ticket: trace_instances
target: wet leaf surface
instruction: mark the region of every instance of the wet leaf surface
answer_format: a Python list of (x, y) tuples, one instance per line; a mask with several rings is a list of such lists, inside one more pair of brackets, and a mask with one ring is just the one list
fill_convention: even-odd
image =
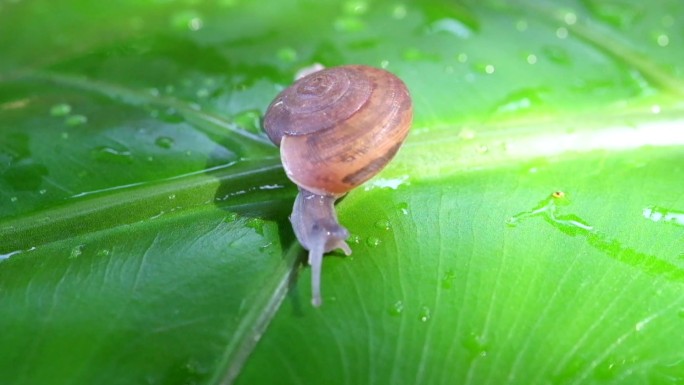
[[(674, 16), (684, 11), (676, 0), (647, 5), (634, 1), (503, 2), (499, 1), (339, 2), (146, 1), (97, 4), (86, 1), (0, 1), (0, 288), (0, 378), (9, 383), (187, 384), (192, 383), (484, 383), (537, 384), (635, 383), (676, 384), (684, 381), (684, 294), (684, 113), (683, 24)], [(328, 66), (357, 62), (387, 68), (405, 80), (414, 97), (415, 123), (406, 145), (387, 169), (338, 203), (339, 220), (351, 231), (352, 256), (326, 256), (323, 268), (323, 308), (310, 307), (310, 277), (287, 220), (296, 191), (280, 169), (278, 153), (261, 131), (261, 116), (275, 94), (291, 83), (296, 71), (317, 62)]]

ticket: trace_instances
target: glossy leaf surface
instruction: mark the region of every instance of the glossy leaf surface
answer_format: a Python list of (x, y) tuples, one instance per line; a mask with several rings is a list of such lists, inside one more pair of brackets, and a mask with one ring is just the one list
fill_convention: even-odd
[[(676, 384), (684, 381), (684, 129), (683, 24), (674, 16), (684, 12), (680, 2), (594, 1), (527, 2), (477, 1), (376, 2), (133, 1), (115, 2), (0, 1), (0, 327), (0, 379), (11, 384), (74, 383), (125, 384), (310, 383), (559, 383), (635, 383)], [(289, 84), (298, 70), (317, 62), (329, 66), (355, 62), (387, 68), (405, 80), (414, 98), (415, 124), (406, 144), (389, 168), (338, 203), (339, 220), (351, 231), (352, 256), (329, 255), (323, 263), (323, 307), (310, 307), (309, 268), (300, 268), (302, 251), (295, 242), (287, 219), (296, 191), (281, 171), (278, 152), (261, 131), (260, 118), (274, 95)]]

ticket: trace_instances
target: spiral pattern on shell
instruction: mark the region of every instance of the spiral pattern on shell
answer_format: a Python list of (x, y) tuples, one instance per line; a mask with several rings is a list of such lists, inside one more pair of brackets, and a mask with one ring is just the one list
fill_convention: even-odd
[(264, 119), (264, 128), (270, 139), (281, 148), (281, 158), (288, 177), (301, 187), (318, 194), (337, 195), (345, 193), (369, 179), (382, 169), (395, 155), (408, 133), (412, 117), (411, 99), (404, 83), (394, 75), (382, 69), (359, 65), (348, 65), (319, 71), (304, 77), (278, 95), (269, 107)]

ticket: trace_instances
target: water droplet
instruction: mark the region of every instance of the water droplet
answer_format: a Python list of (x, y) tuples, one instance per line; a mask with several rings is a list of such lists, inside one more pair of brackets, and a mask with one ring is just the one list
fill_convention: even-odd
[(273, 245), (273, 242), (269, 242), (265, 244), (260, 246), (259, 249), (260, 252), (268, 252), (270, 247)]
[(14, 203), (18, 201), (18, 197), (14, 196), (10, 198), (10, 200), (13, 204)]
[(429, 27), (428, 32), (431, 33), (445, 32), (454, 36), (461, 39), (465, 39), (469, 38), (472, 34), (471, 29), (465, 24), (455, 19), (449, 18), (445, 18), (434, 21)]
[(169, 123), (180, 123), (185, 121), (185, 119), (175, 108), (169, 108), (163, 111), (154, 111), (152, 117), (158, 118), (163, 121)]
[(460, 53), (457, 55), (457, 59), (460, 63), (464, 63), (468, 61), (468, 55), (465, 53)]
[(246, 221), (246, 226), (255, 230), (259, 235), (263, 235), (264, 233), (264, 228), (265, 222), (263, 219), (259, 218), (251, 218)]
[(200, 15), (196, 11), (190, 10), (188, 11), (178, 12), (172, 16), (171, 20), (171, 24), (176, 28), (182, 30), (188, 29), (191, 31), (196, 31), (200, 30), (203, 26), (203, 21)]
[(338, 18), (334, 23), (334, 27), (337, 31), (349, 33), (359, 32), (363, 31), (366, 27), (365, 23), (360, 19), (356, 17), (348, 16), (350, 17), (346, 17)]
[(528, 28), (528, 24), (527, 20), (522, 19), (517, 21), (515, 27), (517, 31), (522, 32), (526, 31)]
[(387, 188), (395, 190), (403, 185), (408, 184), (409, 175), (404, 175), (399, 177), (390, 179), (380, 178), (374, 178), (368, 182), (364, 186), (364, 190), (368, 191), (372, 190), (376, 188)]
[(65, 123), (69, 126), (76, 126), (81, 125), (87, 123), (88, 120), (86, 116), (82, 115), (71, 115), (65, 119)]
[(198, 17), (194, 17), (188, 21), (188, 29), (189, 27), (191, 31), (199, 31), (204, 26), (204, 22)]
[(392, 304), (388, 310), (388, 313), (393, 316), (400, 316), (404, 310), (404, 306), (403, 301), (399, 300)]
[(384, 69), (387, 69), (389, 65), (389, 61), (387, 60), (382, 60), (380, 63), (380, 67)]
[(40, 189), (39, 192), (40, 195), (45, 195), (47, 192), (47, 190), (45, 189)]
[(20, 254), (24, 252), (24, 250), (16, 250), (4, 254), (0, 254), (0, 262), (1, 262), (15, 255)]
[(635, 326), (635, 331), (639, 332), (643, 331), (646, 326), (652, 321), (652, 318), (649, 318), (645, 319), (636, 323)]
[(96, 256), (101, 257), (106, 257), (110, 255), (111, 254), (111, 250), (107, 249), (101, 249), (97, 251)]
[(516, 227), (520, 222), (520, 217), (518, 216), (514, 216), (508, 218), (505, 223), (507, 227)]
[(567, 25), (572, 25), (576, 24), (577, 20), (577, 15), (573, 12), (567, 12), (563, 17), (563, 19)]
[(568, 36), (568, 29), (564, 27), (559, 27), (556, 31), (556, 37), (558, 37), (560, 39), (566, 39)]
[(62, 132), (60, 136), (61, 136), (61, 138), (65, 140), (69, 138), (69, 133), (67, 132)]
[(528, 54), (526, 58), (527, 63), (532, 65), (537, 63), (538, 58), (537, 57), (537, 56), (533, 54)]
[(409, 207), (408, 203), (404, 202), (402, 202), (397, 204), (397, 208), (401, 214), (406, 215), (410, 214), (409, 213)]
[(166, 149), (170, 149), (175, 143), (175, 142), (173, 138), (164, 136), (159, 136), (161, 137), (156, 138), (155, 143), (158, 147)]
[(366, 241), (367, 246), (374, 248), (380, 245), (381, 244), (381, 240), (379, 238), (372, 236), (370, 237), (368, 237)]
[(99, 161), (113, 163), (127, 164), (132, 163), (133, 159), (131, 155), (130, 151), (117, 149), (107, 146), (99, 146), (91, 151), (91, 156), (94, 160)]
[(224, 217), (224, 222), (229, 223), (236, 221), (239, 217), (239, 216), (237, 213), (233, 212), (228, 212), (226, 215), (225, 219)]
[(496, 113), (513, 113), (529, 109), (542, 104), (543, 97), (542, 96), (547, 90), (540, 88), (526, 88), (524, 89), (518, 90), (507, 95), (495, 106)]
[(64, 116), (68, 115), (71, 111), (71, 106), (68, 104), (63, 103), (61, 104), (57, 104), (51, 107), (50, 112), (51, 116)]
[(430, 309), (426, 306), (422, 306), (418, 317), (421, 322), (426, 322), (431, 319), (431, 314)]
[(196, 91), (196, 96), (199, 98), (206, 98), (210, 96), (210, 91), (206, 88), (201, 88)]
[(392, 11), (392, 17), (395, 19), (400, 20), (405, 18), (407, 13), (407, 11), (406, 6), (400, 4), (395, 6)]
[(360, 236), (355, 234), (351, 234), (348, 239), (347, 242), (353, 244), (360, 244), (361, 242), (361, 238)]
[(571, 57), (564, 48), (556, 46), (547, 46), (542, 49), (542, 52), (546, 58), (555, 63), (560, 64), (569, 64), (571, 61)]
[(290, 47), (281, 47), (277, 52), (277, 57), (280, 61), (285, 62), (289, 62), (289, 63), (297, 61), (298, 55), (296, 50)]
[(368, 7), (367, 2), (360, 0), (352, 0), (344, 3), (343, 8), (344, 12), (348, 14), (356, 14), (358, 15), (363, 14), (367, 11)]
[(492, 64), (482, 63), (477, 63), (472, 66), (472, 70), (478, 73), (487, 74), (492, 74), (495, 72), (495, 68)]
[(404, 60), (412, 62), (417, 61), (440, 61), (440, 56), (436, 54), (425, 52), (419, 49), (414, 47), (406, 48), (402, 53), (402, 57)]
[(174, 200), (176, 199), (176, 195), (174, 194), (170, 194), (168, 197), (169, 200)]
[(642, 4), (616, 1), (596, 0), (583, 0), (584, 5), (598, 18), (605, 22), (621, 28), (627, 28), (638, 18), (643, 15), (644, 12)]
[(473, 359), (479, 357), (483, 357), (487, 355), (488, 349), (486, 341), (484, 337), (478, 334), (471, 332), (461, 339), (461, 344), (469, 353), (470, 358)]
[(593, 373), (594, 377), (599, 380), (604, 381), (613, 380), (619, 374), (620, 370), (625, 364), (625, 360), (617, 360), (613, 357), (608, 357), (596, 366)]
[(455, 272), (452, 270), (447, 270), (443, 275), (441, 281), (441, 287), (444, 289), (451, 289), (455, 280), (456, 276)]
[(654, 222), (662, 222), (671, 224), (675, 225), (684, 226), (684, 211), (678, 211), (656, 206), (650, 206), (642, 209), (642, 214), (645, 218), (650, 220)]
[(73, 247), (72, 249), (69, 256), (69, 259), (74, 259), (79, 257), (83, 253), (83, 249), (84, 245), (83, 244)]
[(389, 220), (383, 219), (375, 222), (375, 227), (379, 229), (386, 230), (390, 230), (391, 228), (391, 224)]
[(659, 34), (656, 38), (656, 40), (657, 44), (661, 47), (665, 47), (669, 45), (670, 41), (669, 36), (666, 34)]
[(254, 133), (261, 133), (261, 114), (260, 110), (254, 109), (250, 110), (247, 110), (234, 115), (233, 120), (234, 122), (245, 130)]

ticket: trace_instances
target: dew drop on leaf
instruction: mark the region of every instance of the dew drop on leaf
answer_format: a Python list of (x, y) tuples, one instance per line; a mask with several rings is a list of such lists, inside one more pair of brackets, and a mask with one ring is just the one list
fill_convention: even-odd
[(431, 313), (430, 309), (426, 306), (422, 306), (420, 311), (419, 314), (419, 319), (421, 322), (425, 322), (429, 321), (431, 317)]
[(170, 123), (180, 123), (185, 121), (184, 116), (179, 113), (175, 108), (169, 108), (163, 111), (157, 111), (156, 113), (152, 112), (152, 117), (156, 117), (165, 122)]
[(99, 161), (113, 163), (132, 163), (133, 159), (130, 152), (126, 148), (125, 150), (117, 149), (107, 146), (99, 146), (91, 151), (91, 156), (94, 160)]
[(87, 123), (88, 120), (86, 116), (82, 115), (72, 115), (68, 117), (65, 120), (66, 125), (71, 126), (76, 126), (81, 125)]
[(281, 47), (277, 52), (277, 56), (280, 61), (285, 62), (294, 62), (297, 60), (298, 56), (297, 51), (290, 47)]
[(350, 33), (359, 32), (363, 31), (366, 27), (365, 23), (359, 18), (354, 16), (347, 16), (336, 19), (333, 25), (335, 29), (341, 32), (346, 33)]
[(488, 352), (488, 348), (484, 338), (480, 335), (476, 333), (472, 332), (462, 338), (461, 342), (462, 346), (470, 353), (471, 360), (477, 357), (482, 357), (486, 356)]
[(455, 271), (451, 270), (447, 270), (443, 275), (441, 281), (441, 287), (444, 289), (450, 289), (453, 287), (453, 283), (456, 277)]
[(409, 207), (408, 203), (404, 202), (397, 204), (397, 206), (396, 206), (400, 213), (404, 215), (408, 215), (409, 211), (408, 209)]
[(389, 307), (388, 312), (391, 316), (400, 316), (403, 312), (404, 308), (404, 304), (400, 299), (393, 304)]
[(173, 138), (164, 136), (159, 136), (155, 141), (155, 145), (156, 145), (161, 148), (168, 149), (169, 149), (173, 146), (175, 142)]
[(406, 6), (399, 4), (394, 7), (392, 11), (392, 17), (395, 19), (400, 20), (405, 18), (407, 13), (407, 9)]
[(233, 120), (238, 126), (247, 131), (254, 133), (261, 133), (261, 114), (259, 110), (246, 110), (234, 115)]
[(372, 236), (370, 237), (368, 237), (366, 241), (367, 246), (371, 247), (372, 248), (379, 246), (381, 244), (381, 240), (379, 238)]
[[(643, 15), (643, 10), (641, 6), (632, 5), (628, 2), (623, 2), (599, 0), (583, 0), (584, 4), (587, 8), (595, 17), (616, 27), (622, 28), (626, 28), (632, 25), (634, 21)], [(633, 4), (641, 4), (636, 2)]]
[(247, 220), (246, 226), (255, 230), (259, 235), (263, 235), (264, 233), (264, 226), (265, 222), (263, 219), (259, 218), (251, 218)]
[(596, 366), (593, 373), (594, 377), (599, 380), (604, 381), (614, 380), (619, 374), (621, 370), (620, 369), (627, 363), (623, 360), (619, 360), (613, 357), (608, 357)]
[(239, 216), (237, 213), (233, 212), (229, 212), (224, 219), (224, 222), (229, 223), (236, 221), (239, 217)]
[(81, 244), (74, 247), (72, 249), (69, 256), (69, 259), (73, 259), (77, 258), (81, 255), (82, 255), (84, 245)]
[(571, 57), (565, 49), (558, 46), (547, 46), (542, 49), (542, 53), (546, 58), (555, 63), (558, 64), (566, 65), (571, 63)]
[(61, 104), (57, 104), (51, 107), (50, 112), (51, 116), (64, 116), (68, 115), (71, 111), (71, 107), (69, 104), (63, 103)]
[(382, 230), (390, 230), (391, 228), (391, 224), (389, 220), (383, 219), (375, 222), (375, 227)]

